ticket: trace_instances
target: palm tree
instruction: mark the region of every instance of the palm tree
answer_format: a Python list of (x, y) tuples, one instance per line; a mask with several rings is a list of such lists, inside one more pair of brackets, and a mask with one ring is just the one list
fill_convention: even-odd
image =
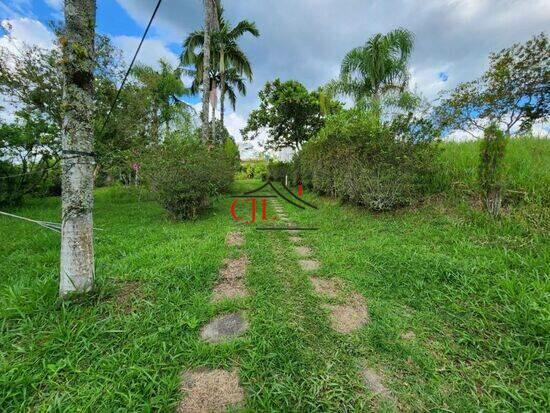
[(327, 88), (330, 91), (351, 96), (357, 104), (370, 97), (377, 106), (382, 96), (391, 91), (403, 91), (407, 85), (408, 79), (407, 63), (414, 45), (414, 35), (406, 29), (399, 28), (386, 34), (376, 34), (367, 41), (364, 46), (358, 47), (347, 53), (342, 62), (340, 78), (330, 83)]
[(138, 64), (132, 69), (132, 73), (135, 77), (148, 91), (148, 95), (151, 96), (151, 124), (152, 128), (151, 133), (154, 142), (158, 143), (160, 126), (164, 125), (169, 132), (170, 126), (170, 122), (173, 120), (176, 110), (174, 106), (174, 96), (179, 96), (185, 94), (190, 94), (192, 90), (185, 88), (181, 78), (181, 68), (174, 69), (169, 63), (161, 59), (159, 62), (160, 66), (160, 70), (156, 70), (149, 66)]
[[(203, 47), (205, 38), (203, 30), (192, 32), (184, 42), (184, 52), (181, 57), (182, 65), (193, 65), (197, 69), (193, 72), (197, 75), (202, 72), (203, 76), (194, 79), (203, 84), (203, 91), (207, 86), (204, 77), (204, 73), (210, 73), (209, 90), (212, 94), (213, 100), (217, 99), (217, 87), (220, 86), (221, 124), (224, 125), (225, 100), (230, 72), (232, 77), (236, 75), (246, 77), (250, 82), (252, 78), (252, 69), (248, 58), (240, 48), (237, 42), (240, 37), (248, 32), (256, 37), (260, 34), (255, 24), (244, 19), (233, 28), (223, 15), (223, 8), (217, 0), (218, 22), (218, 28), (211, 35), (211, 61), (209, 71), (204, 70), (204, 52), (195, 53), (197, 49)], [(236, 102), (232, 101), (233, 107)]]

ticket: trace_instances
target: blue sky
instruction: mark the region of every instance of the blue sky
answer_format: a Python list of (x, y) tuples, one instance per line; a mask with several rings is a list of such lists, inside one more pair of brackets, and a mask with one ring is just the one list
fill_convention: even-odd
[[(458, 83), (479, 77), (487, 67), (488, 55), (516, 42), (524, 42), (534, 35), (550, 28), (550, 1), (545, 0), (279, 0), (270, 2), (258, 0), (223, 0), (227, 18), (233, 23), (243, 19), (255, 21), (261, 33), (261, 38), (243, 37), (241, 44), (251, 61), (254, 72), (254, 81), (248, 86), (248, 95), (239, 98), (236, 111), (226, 115), (228, 129), (239, 140), (239, 129), (243, 127), (249, 112), (258, 105), (257, 93), (266, 82), (278, 77), (284, 80), (296, 79), (310, 88), (317, 88), (338, 75), (340, 61), (347, 51), (362, 44), (375, 33), (389, 31), (398, 27), (405, 27), (415, 34), (416, 41), (410, 64), (411, 87), (431, 102), (441, 90), (452, 88)], [(202, 0), (164, 0), (138, 60), (153, 65), (162, 57), (175, 64), (181, 49), (181, 42), (189, 32), (202, 26)], [(98, 31), (111, 36), (114, 44), (122, 49), (126, 59), (130, 60), (157, 0), (97, 0), (97, 19)], [(0, 0), (0, 21), (10, 23), (22, 41), (46, 46), (51, 36), (46, 29), (48, 20), (61, 18), (62, 0)], [(0, 44), (6, 40), (0, 33)]]

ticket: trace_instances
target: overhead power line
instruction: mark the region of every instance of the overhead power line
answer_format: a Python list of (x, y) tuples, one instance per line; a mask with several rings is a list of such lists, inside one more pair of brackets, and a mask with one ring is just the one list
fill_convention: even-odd
[[(125, 84), (133, 66), (141, 48), (150, 28), (158, 10), (163, 0), (158, 0), (158, 1), (149, 21), (147, 26), (144, 32), (130, 64), (126, 72), (122, 82), (117, 91), (115, 98), (112, 103), (111, 107), (106, 117), (99, 134), (100, 135), (102, 134), (109, 120), (111, 115), (114, 110), (122, 89)], [(18, 177), (45, 171), (46, 170), (54, 169), (56, 167), (50, 167), (44, 169), (23, 173), (5, 176), (0, 177), (0, 179), (5, 179)], [(86, 155), (92, 155), (91, 153)]]
[(103, 124), (99, 134), (102, 134), (107, 124), (114, 109), (121, 92), (121, 91), (124, 86), (133, 66), (141, 48), (158, 10), (161, 4), (162, 0), (158, 0), (157, 4), (155, 8), (147, 26), (143, 34), (140, 42), (138, 46), (126, 73), (120, 86), (117, 91), (117, 93), (109, 111)]

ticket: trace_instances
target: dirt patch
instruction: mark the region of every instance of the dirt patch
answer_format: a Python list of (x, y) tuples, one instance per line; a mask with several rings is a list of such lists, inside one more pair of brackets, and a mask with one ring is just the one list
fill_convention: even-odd
[(235, 246), (239, 247), (243, 245), (245, 240), (243, 235), (241, 233), (237, 232), (232, 232), (227, 235), (226, 242), (228, 246)]
[(314, 260), (299, 260), (299, 264), (303, 271), (315, 271), (320, 269), (320, 264), (318, 261)]
[(177, 411), (179, 413), (201, 413), (224, 412), (231, 408), (237, 408), (243, 401), (245, 396), (244, 391), (240, 385), (238, 375), (236, 371), (229, 372), (221, 369), (211, 370), (203, 369), (183, 373), (182, 376), (181, 392), (184, 393), (184, 398), (179, 405)]
[(339, 279), (330, 279), (315, 277), (311, 277), (311, 281), (317, 294), (325, 296), (331, 298), (336, 298), (340, 295), (342, 288), (343, 282)]
[(212, 302), (218, 302), (226, 299), (230, 299), (243, 298), (249, 296), (243, 281), (239, 279), (235, 280), (225, 280), (216, 285), (213, 291)]
[(113, 297), (116, 307), (126, 314), (130, 314), (136, 309), (135, 302), (135, 298), (142, 297), (141, 287), (141, 283), (137, 281), (126, 281), (119, 283), (119, 288), (118, 288)]
[(246, 269), (248, 263), (248, 259), (246, 255), (242, 255), (239, 259), (230, 259), (225, 261), (225, 265), (220, 272), (221, 277), (226, 280), (231, 280), (240, 279), (244, 277)]
[(357, 293), (352, 293), (348, 303), (344, 305), (325, 305), (324, 307), (330, 311), (330, 320), (332, 328), (339, 333), (346, 334), (357, 330), (369, 322), (369, 318), (368, 309), (363, 296)]
[(208, 342), (215, 343), (229, 340), (245, 333), (248, 328), (248, 324), (242, 312), (237, 312), (220, 316), (211, 321), (210, 323), (203, 327), (200, 334), (202, 339)]
[(289, 240), (294, 243), (298, 243), (302, 242), (303, 239), (301, 237), (295, 236), (291, 236), (290, 235)]
[(402, 334), (401, 333), (401, 337), (403, 340), (410, 341), (414, 340), (416, 337), (415, 333), (413, 331), (409, 331)]
[(373, 393), (377, 395), (381, 395), (386, 397), (390, 397), (390, 392), (384, 385), (382, 379), (379, 374), (372, 369), (368, 368), (364, 368), (361, 372), (361, 375), (364, 381), (366, 387)]
[(311, 248), (310, 248), (306, 246), (298, 246), (294, 248), (297, 254), (303, 257), (307, 257), (311, 255), (312, 253)]

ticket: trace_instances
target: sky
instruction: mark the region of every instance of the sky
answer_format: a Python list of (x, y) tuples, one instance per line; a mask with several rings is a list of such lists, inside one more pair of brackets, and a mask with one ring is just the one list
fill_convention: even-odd
[[(459, 83), (479, 77), (487, 67), (489, 53), (528, 39), (541, 32), (550, 30), (550, 0), (223, 0), (227, 17), (232, 24), (244, 19), (255, 21), (262, 35), (258, 38), (247, 36), (242, 38), (241, 45), (251, 61), (254, 74), (253, 82), (249, 86), (247, 95), (238, 99), (236, 111), (229, 110), (225, 119), (230, 133), (241, 143), (239, 130), (245, 125), (248, 114), (258, 106), (258, 92), (266, 82), (278, 78), (284, 80), (295, 79), (314, 89), (337, 77), (341, 60), (348, 51), (365, 43), (373, 34), (403, 27), (415, 33), (415, 47), (410, 61), (411, 87), (430, 101), (436, 99), (438, 92), (451, 88)], [(155, 65), (161, 57), (175, 64), (181, 51), (182, 42), (189, 32), (202, 27), (202, 0), (164, 0), (138, 58), (143, 63)], [(128, 61), (132, 57), (157, 0), (97, 0), (97, 30), (111, 37), (115, 45), (121, 48)], [(9, 21), (12, 35), (18, 41), (49, 47), (53, 38), (47, 22), (62, 19), (62, 0), (0, 0), (0, 20), (3, 26)], [(6, 35), (0, 32), (0, 45), (7, 43)], [(198, 97), (186, 99), (191, 103), (198, 104)]]

